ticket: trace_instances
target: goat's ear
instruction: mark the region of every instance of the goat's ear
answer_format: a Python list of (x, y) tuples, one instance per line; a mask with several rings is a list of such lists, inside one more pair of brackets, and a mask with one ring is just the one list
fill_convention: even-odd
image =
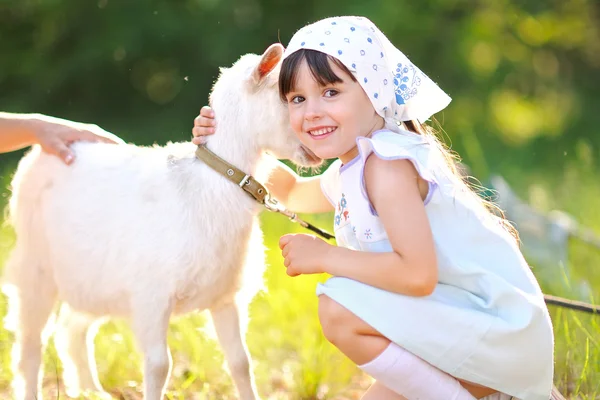
[(260, 83), (270, 72), (272, 72), (281, 60), (284, 51), (284, 47), (279, 43), (274, 43), (268, 47), (262, 56), (260, 62), (253, 73), (253, 78), (256, 84)]

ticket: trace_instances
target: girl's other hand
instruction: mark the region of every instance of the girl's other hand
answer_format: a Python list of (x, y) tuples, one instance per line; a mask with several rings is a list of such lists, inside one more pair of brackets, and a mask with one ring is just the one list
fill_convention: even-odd
[(206, 143), (206, 136), (211, 135), (215, 133), (215, 128), (216, 124), (214, 111), (208, 106), (201, 107), (200, 113), (194, 120), (194, 127), (192, 131), (194, 137), (191, 142), (197, 145)]
[(304, 274), (324, 273), (323, 266), (329, 251), (332, 246), (314, 235), (302, 234), (287, 234), (280, 238), (279, 244), (284, 260), (284, 265), (287, 269), (287, 274), (292, 277)]

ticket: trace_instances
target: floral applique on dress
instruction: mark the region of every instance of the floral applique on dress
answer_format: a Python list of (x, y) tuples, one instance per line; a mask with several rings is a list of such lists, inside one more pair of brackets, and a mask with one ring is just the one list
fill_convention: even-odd
[(339, 226), (343, 220), (344, 222), (348, 221), (349, 215), (349, 211), (347, 207), (347, 201), (344, 194), (342, 192), (342, 196), (336, 207), (335, 222), (335, 226)]

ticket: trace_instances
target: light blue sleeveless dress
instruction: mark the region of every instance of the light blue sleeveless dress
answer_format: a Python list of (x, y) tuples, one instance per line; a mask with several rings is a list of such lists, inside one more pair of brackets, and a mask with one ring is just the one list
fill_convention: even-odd
[(357, 138), (359, 155), (345, 166), (335, 161), (321, 177), (322, 190), (335, 208), (334, 229), (338, 245), (360, 251), (383, 252), (393, 251), (383, 225), (367, 198), (363, 175), (364, 163), (370, 154), (385, 159), (409, 159), (422, 178), (430, 184), (425, 207), (433, 235), (439, 268), (439, 282), (432, 295), (424, 297), (414, 297), (388, 292), (344, 277), (333, 277), (317, 287), (317, 295), (325, 294), (352, 312), (392, 341), (452, 376), (482, 385), (523, 400), (546, 400), (550, 397), (553, 375), (553, 333), (551, 321), (539, 286), (512, 236), (470, 195), (453, 182), (439, 150), (427, 138), (410, 132), (382, 130), (374, 133), (371, 138)]

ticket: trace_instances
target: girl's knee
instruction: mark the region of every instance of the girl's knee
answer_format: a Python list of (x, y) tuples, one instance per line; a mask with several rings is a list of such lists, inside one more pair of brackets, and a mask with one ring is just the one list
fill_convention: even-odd
[(318, 314), (323, 333), (327, 340), (334, 344), (339, 341), (342, 337), (352, 333), (354, 331), (352, 321), (357, 318), (357, 317), (344, 307), (326, 295), (319, 295), (319, 303)]

